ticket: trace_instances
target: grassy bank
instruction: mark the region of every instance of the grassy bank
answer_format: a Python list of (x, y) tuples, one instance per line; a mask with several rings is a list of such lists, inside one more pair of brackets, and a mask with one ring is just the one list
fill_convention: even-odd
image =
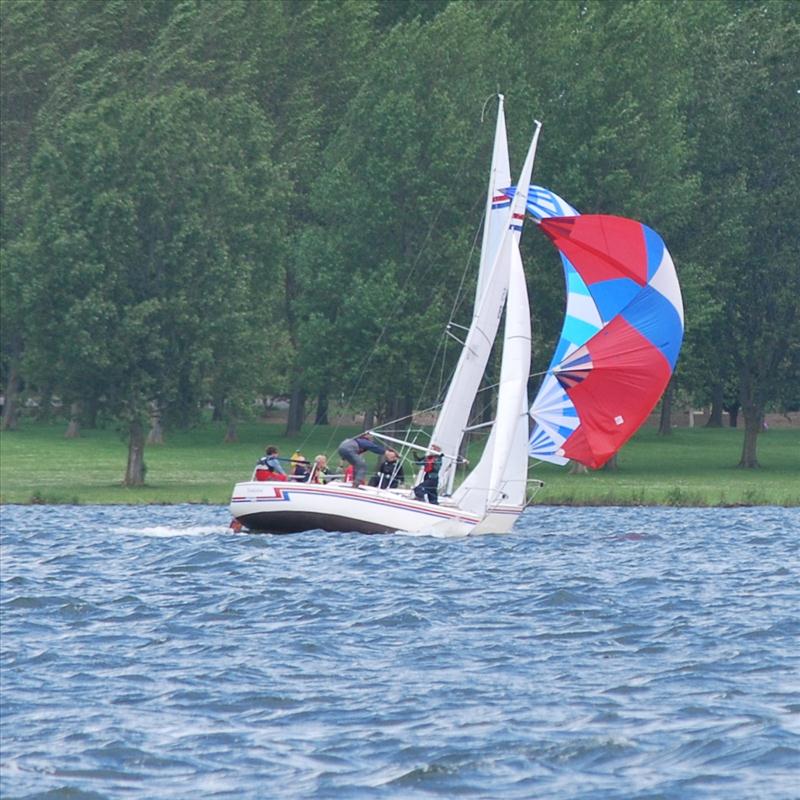
[[(223, 426), (211, 423), (190, 431), (170, 433), (164, 445), (146, 447), (147, 486), (133, 490), (121, 486), (127, 455), (126, 444), (115, 430), (85, 430), (79, 439), (64, 439), (65, 424), (25, 423), (19, 431), (0, 433), (0, 502), (7, 503), (135, 504), (144, 503), (227, 503), (233, 483), (249, 476), (266, 443), (275, 443), (287, 457), (298, 444), (308, 459), (321, 452), (334, 457), (339, 440), (358, 431), (354, 428), (309, 428), (297, 439), (288, 440), (283, 437), (284, 424), (252, 422), (241, 426), (239, 443), (223, 444)], [(676, 429), (670, 437), (660, 437), (651, 428), (640, 432), (620, 453), (618, 471), (571, 475), (564, 469), (542, 464), (530, 474), (545, 481), (546, 486), (536, 497), (536, 503), (582, 505), (646, 505), (659, 504), (689, 506), (741, 505), (800, 505), (800, 429), (768, 430), (759, 439), (760, 470), (743, 470), (736, 467), (742, 444), (742, 431), (727, 429), (712, 430)]]

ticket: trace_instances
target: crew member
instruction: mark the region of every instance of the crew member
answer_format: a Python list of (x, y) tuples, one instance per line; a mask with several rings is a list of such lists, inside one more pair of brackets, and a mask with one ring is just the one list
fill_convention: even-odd
[(402, 464), (399, 460), (398, 453), (391, 449), (387, 449), (385, 453), (384, 459), (379, 466), (376, 474), (369, 481), (370, 486), (382, 488), (396, 488), (404, 482), (404, 474)]
[(437, 445), (431, 445), (430, 450), (437, 452), (427, 454), (423, 459), (417, 461), (416, 464), (423, 467), (423, 479), (421, 483), (414, 487), (414, 493), (416, 498), (421, 501), (426, 499), (430, 504), (438, 504), (438, 488), (439, 474), (441, 467), (443, 457), (441, 453), (441, 448)]
[(365, 432), (356, 437), (342, 441), (338, 449), (338, 454), (354, 467), (353, 487), (357, 488), (364, 485), (367, 467), (367, 463), (361, 454), (368, 451), (381, 455), (385, 454), (386, 448), (374, 442), (371, 433)]
[(273, 480), (282, 481), (286, 481), (287, 477), (280, 463), (278, 456), (279, 451), (277, 447), (273, 446), (267, 446), (264, 457), (259, 460), (256, 467), (255, 476), (255, 481), (269, 481)]

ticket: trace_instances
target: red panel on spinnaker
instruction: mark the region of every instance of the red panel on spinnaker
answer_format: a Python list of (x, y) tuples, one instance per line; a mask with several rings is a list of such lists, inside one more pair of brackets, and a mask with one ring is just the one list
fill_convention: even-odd
[[(561, 252), (574, 264), (576, 259), (582, 264), (579, 271), (587, 284), (624, 277), (634, 280), (639, 286), (647, 282), (647, 255), (644, 238), (641, 233), (641, 224), (625, 218), (601, 215), (583, 215), (574, 217), (546, 219), (542, 221), (541, 228), (554, 242)], [(639, 229), (632, 229), (630, 223)]]
[[(541, 219), (540, 226), (580, 275), (599, 308), (614, 309), (613, 317), (583, 345), (566, 356), (550, 370), (574, 404), (580, 423), (563, 443), (561, 455), (597, 469), (608, 461), (637, 430), (658, 402), (672, 374), (683, 337), (683, 310), (680, 290), (671, 257), (657, 233), (641, 223), (626, 218), (602, 215)], [(614, 308), (616, 297), (622, 300)]]

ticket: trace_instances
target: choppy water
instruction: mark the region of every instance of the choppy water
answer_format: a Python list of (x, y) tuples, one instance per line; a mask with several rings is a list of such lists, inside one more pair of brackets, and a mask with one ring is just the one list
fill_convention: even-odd
[(502, 798), (800, 798), (800, 509), (532, 509), (511, 535), (447, 541), (428, 537), (309, 534), (281, 537), (230, 534), (226, 510), (215, 507), (3, 507), (2, 514), (0, 795), (6, 798)]

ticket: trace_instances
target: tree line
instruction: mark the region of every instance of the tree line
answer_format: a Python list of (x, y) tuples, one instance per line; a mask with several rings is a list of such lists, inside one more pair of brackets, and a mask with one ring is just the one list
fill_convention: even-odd
[[(506, 94), (512, 162), (521, 160), (535, 117), (545, 122), (533, 181), (554, 189), (582, 212), (632, 215), (662, 233), (676, 262), (686, 304), (686, 339), (669, 394), (712, 406), (712, 425), (726, 408), (744, 417), (743, 466), (757, 465), (756, 439), (766, 410), (800, 408), (800, 227), (795, 207), (800, 196), (800, 4), (795, 0), (566, 0), (559, 2), (444, 0), (5, 0), (0, 7), (2, 30), (2, 342), (3, 427), (13, 427), (22, 396), (60, 397), (75, 426), (109, 419), (123, 426), (130, 445), (126, 483), (141, 483), (147, 425), (189, 426), (209, 403), (235, 437), (235, 422), (251, 412), (255, 396), (289, 396), (289, 433), (297, 430), (311, 410), (325, 424), (330, 401), (340, 396), (386, 421), (436, 403), (457, 350), (442, 333), (445, 321), (467, 322), (474, 273), (468, 267), (482, 208), (493, 130), (493, 93)], [(522, 239), (533, 308), (535, 372), (545, 368), (560, 327), (564, 301), (560, 266), (549, 246), (531, 233)]]

